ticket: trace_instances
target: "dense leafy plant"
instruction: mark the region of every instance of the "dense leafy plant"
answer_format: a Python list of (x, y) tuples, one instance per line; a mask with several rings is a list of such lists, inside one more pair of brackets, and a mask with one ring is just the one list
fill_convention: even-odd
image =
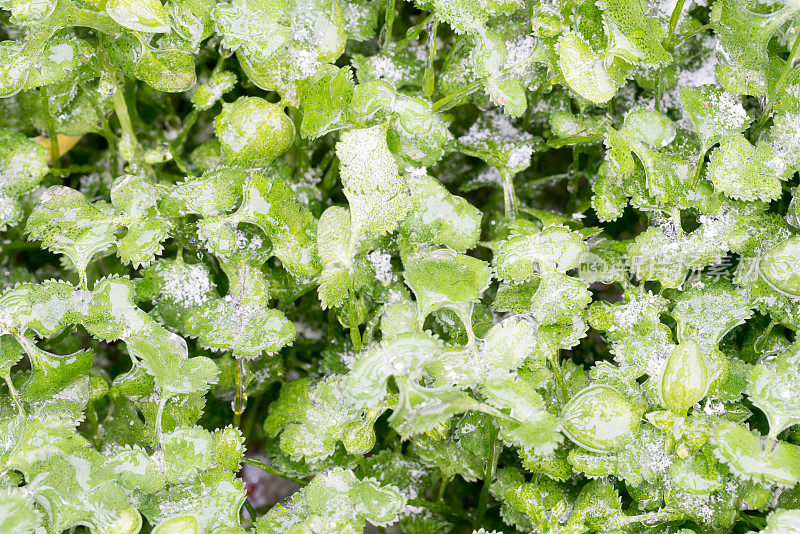
[[(800, 509), (800, 203), (795, 197), (800, 158), (800, 4), (795, 0), (416, 0), (409, 2), (358, 0), (0, 0), (0, 533), (336, 533), (376, 529), (409, 534), (519, 532), (798, 532)], [(297, 485), (282, 503), (265, 500), (242, 477), (244, 463)]]

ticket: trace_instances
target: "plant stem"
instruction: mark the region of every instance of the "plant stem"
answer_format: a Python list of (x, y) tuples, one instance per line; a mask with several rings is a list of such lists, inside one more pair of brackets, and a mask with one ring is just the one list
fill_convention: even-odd
[(558, 391), (559, 398), (562, 404), (565, 404), (567, 399), (566, 390), (566, 385), (561, 367), (555, 357), (548, 357), (548, 361), (550, 362), (552, 368)]
[(436, 37), (438, 26), (438, 19), (434, 19), (431, 24), (431, 28), (429, 32), (428, 47), (428, 59), (423, 77), (423, 91), (426, 96), (429, 97), (433, 94), (435, 87), (434, 64), (437, 49), (436, 42)]
[(189, 132), (196, 122), (199, 116), (199, 111), (195, 108), (185, 117), (180, 131), (174, 140), (170, 144), (170, 150), (173, 160), (181, 171), (189, 176), (193, 176), (192, 172), (182, 158), (180, 154), (180, 149), (188, 136)]
[(441, 514), (461, 519), (467, 522), (471, 522), (472, 517), (468, 512), (454, 508), (442, 503), (437, 503), (420, 499), (408, 499), (408, 505), (425, 508)]
[(512, 221), (516, 219), (517, 213), (516, 199), (513, 181), (513, 174), (508, 171), (505, 167), (499, 167), (498, 170), (501, 174), (504, 197), (504, 208), (506, 219)]
[(249, 499), (246, 498), (244, 502), (244, 506), (248, 513), (249, 519), (251, 524), (254, 523), (257, 518), (257, 514), (255, 510), (249, 500)]
[(704, 166), (705, 161), (705, 157), (708, 151), (708, 147), (703, 146), (703, 148), (698, 158), (695, 171), (693, 178), (691, 187), (692, 189), (696, 188), (699, 183), (700, 179), (702, 175), (702, 170)]
[(444, 498), (444, 494), (446, 489), (448, 485), (452, 479), (452, 476), (443, 476), (441, 481), (437, 496), (436, 502), (442, 502)]
[(234, 427), (239, 427), (241, 415), (245, 410), (247, 402), (246, 385), (244, 379), (244, 377), (247, 371), (245, 359), (242, 356), (234, 355), (236, 361), (235, 374), (235, 383), (236, 389), (233, 410), (234, 414), (232, 423)]
[(362, 344), (361, 342), (361, 338), (357, 316), (356, 303), (356, 294), (352, 287), (351, 287), (349, 299), (349, 320), (351, 340), (354, 346), (355, 352), (360, 352)]
[(18, 393), (11, 380), (10, 373), (7, 372), (2, 375), (2, 377), (8, 386), (12, 399), (17, 407), (21, 416), (25, 416), (26, 412), (23, 405)]
[(792, 71), (794, 63), (800, 54), (800, 32), (798, 32), (783, 70), (772, 91), (767, 94), (767, 102), (758, 122), (759, 127), (763, 126), (769, 118), (769, 114), (774, 104), (775, 97), (780, 95), (789, 73)]
[(393, 26), (395, 17), (395, 4), (396, 0), (387, 0), (387, 3), (385, 17), (385, 22), (383, 30), (385, 33), (383, 43), (383, 48), (388, 48), (391, 41), (392, 35)]
[(155, 424), (156, 436), (156, 448), (160, 450), (161, 448), (162, 422), (163, 413), (165, 408), (168, 397), (162, 397), (159, 401), (156, 418)]
[(401, 50), (410, 44), (410, 42), (418, 38), (428, 23), (435, 17), (435, 13), (430, 13), (420, 22), (408, 29), (405, 36), (396, 46), (396, 50)]
[(42, 101), (42, 108), (46, 124), (46, 131), (49, 139), (50, 151), (50, 159), (54, 168), (58, 168), (60, 165), (60, 148), (58, 142), (58, 138), (55, 123), (49, 109), (49, 98), (46, 86), (42, 86), (40, 89), (40, 94)]
[(669, 21), (669, 29), (668, 34), (667, 41), (669, 48), (672, 48), (675, 32), (685, 1), (686, 0), (677, 0), (676, 4), (671, 14)]
[(483, 484), (479, 498), (477, 510), (473, 518), (472, 526), (475, 530), (482, 524), (487, 508), (489, 494), (489, 490), (494, 478), (500, 451), (498, 445), (498, 431), (496, 427), (493, 427), (491, 433), (491, 458), (487, 460), (484, 477)]
[(242, 462), (258, 468), (268, 473), (279, 477), (299, 485), (304, 486), (308, 484), (306, 480), (288, 475), (284, 474), (279, 470), (255, 458), (249, 457), (244, 457)]

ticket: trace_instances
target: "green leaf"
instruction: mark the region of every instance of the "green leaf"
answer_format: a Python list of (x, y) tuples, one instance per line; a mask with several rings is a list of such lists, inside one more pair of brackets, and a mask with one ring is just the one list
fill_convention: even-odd
[(676, 296), (674, 306), (670, 313), (679, 326), (677, 332), (679, 341), (695, 338), (703, 348), (715, 347), (732, 329), (743, 323), (752, 316), (752, 309), (751, 299), (743, 291), (739, 290), (732, 284), (724, 280), (718, 280), (713, 282), (701, 283), (691, 286)]
[(731, 469), (734, 475), (741, 479), (774, 484), (786, 487), (794, 486), (800, 479), (800, 447), (781, 441), (772, 444), (770, 450), (765, 450), (762, 439), (741, 425), (721, 420), (712, 430), (711, 438), (714, 445), (714, 455)]
[(285, 531), (287, 525), (292, 525), (297, 532), (310, 532), (312, 527), (321, 532), (357, 532), (364, 529), (365, 520), (378, 527), (393, 522), (405, 505), (405, 499), (395, 486), (382, 486), (369, 479), (361, 481), (349, 470), (338, 467), (318, 475), (304, 488), (291, 497), (290, 502), (276, 505), (265, 515), (258, 519), (255, 528), (257, 534), (275, 534)]
[(603, 12), (603, 24), (609, 43), (609, 50), (611, 54), (633, 63), (640, 63), (664, 65), (672, 61), (671, 55), (662, 44), (666, 32), (660, 21), (646, 14), (646, 3), (641, 0), (604, 0), (600, 6)]
[(211, 300), (190, 310), (185, 320), (185, 327), (188, 334), (199, 339), (200, 345), (213, 350), (229, 350), (238, 355), (249, 358), (255, 358), (264, 353), (272, 355), (295, 340), (296, 332), (293, 324), (280, 310), (265, 308), (242, 302), (236, 297), (229, 296), (222, 299)]
[(33, 534), (41, 525), (41, 513), (36, 509), (33, 496), (18, 488), (9, 487), (0, 491), (0, 529), (4, 532), (13, 532), (21, 534)]
[(345, 111), (351, 100), (355, 85), (352, 79), (352, 74), (349, 67), (343, 67), (340, 69), (331, 71), (310, 81), (301, 98), (300, 108), (303, 112), (303, 117), (300, 127), (301, 134), (306, 138), (314, 139), (341, 128), (349, 124)]
[(617, 390), (607, 385), (597, 385), (586, 388), (572, 398), (564, 407), (561, 414), (563, 431), (573, 442), (590, 451), (601, 452), (614, 452), (620, 448), (634, 435), (640, 424), (639, 418), (630, 402)]
[(773, 361), (760, 362), (753, 367), (749, 376), (747, 388), (747, 394), (753, 404), (765, 413), (769, 422), (770, 436), (774, 437), (787, 428), (800, 423), (800, 369), (794, 359), (782, 354)]
[(420, 316), (424, 317), (437, 309), (446, 308), (457, 309), (477, 301), (488, 286), (491, 279), (491, 270), (488, 264), (478, 259), (463, 255), (449, 249), (440, 249), (431, 251), (421, 251), (404, 258), (404, 276), (407, 284), (413, 291), (417, 301)]
[(52, 186), (45, 191), (36, 207), (28, 219), (25, 229), (30, 238), (41, 241), (43, 247), (56, 253), (66, 254), (80, 275), (82, 283), (86, 285), (86, 268), (93, 257), (111, 248), (115, 241), (116, 224), (115, 217), (88, 203), (83, 195), (79, 192), (64, 186)]
[(28, 139), (22, 135), (6, 129), (0, 129), (0, 229), (4, 229), (8, 225), (16, 224), (20, 219), (22, 215), (18, 197), (34, 188), (48, 172), (48, 167), (44, 157), (46, 152), (43, 146)]
[(559, 38), (557, 47), (558, 67), (567, 85), (579, 95), (597, 104), (608, 102), (622, 86), (631, 72), (631, 66), (625, 59), (609, 54), (600, 54), (594, 51), (586, 41), (579, 34), (567, 33)]
[(336, 152), (341, 164), (340, 173), (345, 195), (348, 200), (351, 216), (351, 227), (348, 249), (354, 251), (359, 241), (365, 237), (394, 231), (411, 208), (411, 196), (406, 180), (400, 176), (396, 162), (386, 143), (386, 126), (375, 126), (373, 127), (345, 132), (336, 146)]
[(408, 180), (413, 200), (413, 204), (407, 216), (400, 226), (400, 234), (413, 243), (428, 243), (441, 244), (462, 252), (474, 246), (479, 240), (481, 213), (464, 198), (453, 195), (439, 182), (425, 172), (411, 175)]
[(580, 234), (573, 232), (562, 226), (550, 226), (538, 233), (514, 236), (502, 243), (496, 261), (497, 274), (503, 279), (518, 282), (523, 282), (531, 279), (537, 274), (537, 270), (542, 271), (549, 267), (563, 273), (578, 266), (581, 258), (587, 249)]
[(694, 131), (700, 136), (703, 146), (706, 150), (724, 138), (736, 133), (740, 133), (750, 124), (751, 119), (736, 96), (712, 85), (704, 85), (699, 87), (679, 87), (679, 96), (684, 113), (688, 116), (692, 123)]
[(167, 19), (167, 13), (162, 4), (157, 0), (109, 0), (104, 8), (109, 16), (121, 25), (132, 30), (154, 33), (169, 32), (170, 28)]
[(742, 135), (734, 134), (723, 138), (719, 147), (712, 152), (708, 168), (707, 176), (714, 186), (715, 190), (731, 198), (752, 201), (756, 200), (769, 201), (777, 199), (781, 193), (781, 181), (787, 178), (783, 165), (776, 166), (774, 161), (775, 155), (770, 145), (760, 140), (755, 147)]

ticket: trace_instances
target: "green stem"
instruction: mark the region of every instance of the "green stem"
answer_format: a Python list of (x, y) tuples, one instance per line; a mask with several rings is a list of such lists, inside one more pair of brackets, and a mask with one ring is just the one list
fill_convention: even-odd
[(676, 4), (671, 14), (669, 21), (669, 29), (668, 34), (667, 41), (669, 48), (672, 48), (675, 32), (685, 1), (686, 0), (677, 0)]
[(705, 157), (709, 147), (704, 146), (698, 158), (694, 175), (691, 188), (693, 189), (697, 187), (702, 175), (702, 171), (704, 167)]
[(247, 372), (246, 363), (244, 358), (237, 355), (233, 355), (236, 361), (235, 374), (235, 385), (236, 389), (234, 402), (233, 405), (233, 426), (238, 428), (240, 424), (241, 415), (245, 410), (247, 403), (246, 385), (244, 379), (245, 375)]
[(500, 451), (497, 428), (493, 427), (491, 431), (491, 435), (490, 439), (492, 444), (491, 453), (491, 457), (486, 463), (484, 478), (478, 503), (478, 507), (473, 519), (472, 525), (474, 529), (479, 528), (482, 524), (487, 508), (489, 494), (489, 490), (494, 478)]
[(504, 208), (506, 219), (512, 221), (516, 219), (517, 211), (516, 199), (513, 181), (513, 174), (508, 171), (505, 167), (499, 167), (498, 170), (501, 173), (504, 198)]
[(138, 142), (128, 109), (123, 90), (115, 80), (116, 87), (112, 99), (116, 115), (117, 115), (123, 134), (127, 135), (134, 144), (138, 146)]
[(85, 174), (102, 171), (103, 169), (100, 167), (92, 165), (70, 165), (72, 166), (63, 167), (55, 169), (51, 169), (51, 174), (58, 176), (69, 176), (73, 174)]
[(775, 85), (768, 95), (767, 102), (758, 122), (759, 127), (763, 126), (769, 118), (769, 114), (774, 104), (775, 96), (780, 95), (789, 73), (793, 70), (793, 65), (800, 54), (800, 32), (798, 32), (786, 63), (780, 77)]
[(156, 435), (156, 447), (160, 450), (161, 446), (162, 424), (163, 413), (165, 408), (168, 397), (162, 397), (159, 401), (157, 412), (155, 425)]
[(409, 499), (408, 504), (412, 506), (425, 508), (436, 512), (443, 515), (447, 515), (456, 518), (461, 519), (467, 522), (472, 522), (472, 517), (469, 512), (468, 512), (454, 508), (442, 503), (437, 503), (420, 499)]
[(250, 523), (254, 523), (257, 518), (257, 513), (252, 505), (249, 500), (249, 499), (246, 498), (244, 502), (244, 506), (248, 513)]
[(434, 63), (437, 49), (436, 42), (436, 38), (438, 26), (438, 19), (434, 19), (431, 24), (432, 26), (429, 32), (428, 47), (428, 59), (423, 77), (423, 90), (425, 95), (429, 97), (433, 94), (435, 87)]
[(396, 0), (387, 0), (387, 3), (385, 17), (385, 22), (383, 30), (385, 33), (383, 43), (383, 48), (388, 48), (392, 38), (393, 27), (395, 16), (395, 6)]
[(46, 87), (42, 86), (40, 89), (40, 94), (42, 101), (42, 108), (45, 119), (46, 127), (46, 132), (49, 139), (50, 149), (50, 158), (53, 168), (58, 168), (60, 165), (60, 149), (58, 144), (58, 140), (55, 122), (49, 110), (49, 95)]
[(17, 407), (21, 416), (24, 416), (26, 413), (24, 406), (15, 387), (14, 386), (9, 373), (7, 371), (2, 377), (7, 385), (9, 389), (12, 399)]
[(448, 475), (443, 477), (441, 481), (437, 496), (436, 502), (442, 502), (444, 498), (444, 494), (446, 489), (448, 485), (452, 479), (452, 476)]
[(410, 44), (410, 42), (417, 39), (424, 29), (427, 24), (436, 16), (435, 13), (431, 13), (422, 20), (422, 21), (408, 29), (405, 36), (396, 46), (396, 50), (401, 50)]
[(351, 288), (349, 298), (349, 320), (351, 340), (354, 346), (355, 352), (360, 352), (362, 344), (361, 341), (361, 337), (357, 318), (356, 301), (356, 292)]
[(547, 358), (550, 363), (552, 368), (558, 391), (559, 398), (563, 406), (567, 400), (567, 391), (566, 384), (561, 367), (556, 358), (551, 356)]
[(199, 112), (195, 107), (186, 117), (180, 131), (174, 140), (170, 144), (170, 150), (173, 160), (181, 171), (189, 176), (193, 176), (193, 174), (186, 163), (182, 159), (180, 150), (184, 143), (191, 129), (196, 122), (199, 116)]
[(270, 474), (274, 475), (301, 486), (305, 486), (309, 483), (306, 480), (288, 475), (284, 474), (279, 470), (255, 458), (249, 457), (244, 457), (242, 462), (258, 468)]

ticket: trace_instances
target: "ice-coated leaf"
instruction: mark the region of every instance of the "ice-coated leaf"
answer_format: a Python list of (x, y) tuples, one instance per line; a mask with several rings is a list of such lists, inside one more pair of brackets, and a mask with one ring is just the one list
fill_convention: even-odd
[(593, 328), (603, 332), (611, 344), (610, 349), (620, 367), (629, 370), (636, 378), (647, 373), (653, 374), (658, 371), (657, 360), (665, 357), (671, 352), (673, 347), (671, 331), (660, 319), (660, 315), (668, 310), (668, 300), (641, 287), (631, 285), (626, 288), (623, 301), (612, 304), (601, 301), (592, 304), (589, 310), (589, 322)]
[(123, 339), (131, 356), (141, 361), (148, 373), (154, 377), (158, 386), (167, 397), (177, 394), (207, 390), (210, 384), (216, 382), (219, 370), (212, 360), (202, 356), (188, 358), (188, 348), (184, 339), (158, 325), (148, 314), (135, 306), (133, 285), (129, 280), (118, 278), (107, 278), (98, 282), (92, 293), (83, 324), (87, 331), (96, 337), (104, 340)]
[(332, 69), (316, 79), (309, 81), (301, 97), (300, 108), (303, 112), (303, 119), (299, 129), (304, 137), (314, 139), (345, 126), (348, 122), (345, 110), (353, 94), (354, 84), (350, 67), (343, 67), (339, 69)]
[(736, 94), (744, 94), (759, 96), (767, 92), (767, 76), (765, 71), (769, 61), (767, 48), (769, 42), (779, 27), (798, 10), (789, 2), (784, 9), (775, 9), (767, 13), (753, 10), (750, 3), (739, 0), (725, 0), (716, 5), (712, 19), (717, 23), (716, 34), (718, 39), (717, 46), (718, 63), (715, 67), (717, 78), (724, 88)]
[(707, 149), (729, 135), (742, 132), (748, 125), (751, 120), (741, 103), (739, 98), (732, 94), (712, 85), (705, 85), (698, 87), (680, 87), (679, 96), (684, 113), (688, 116), (692, 123), (694, 131), (701, 137), (703, 147)]
[(678, 326), (678, 340), (695, 339), (705, 348), (716, 346), (726, 334), (752, 316), (751, 298), (732, 284), (724, 280), (695, 285), (678, 294), (670, 314), (675, 318)]
[(521, 316), (510, 317), (495, 325), (490, 329), (483, 341), (482, 362), (482, 372), (488, 379), (499, 378), (507, 375), (510, 371), (518, 368), (526, 358), (530, 356), (536, 344), (537, 330), (536, 325)]
[(579, 34), (569, 33), (564, 35), (559, 39), (557, 48), (558, 66), (569, 88), (585, 98), (597, 104), (601, 104), (610, 100), (622, 86), (631, 71), (631, 65), (623, 59), (613, 55), (596, 53), (590, 46)]
[(402, 381), (398, 380), (400, 393), (398, 402), (388, 420), (391, 425), (404, 439), (437, 428), (453, 416), (477, 407), (479, 403), (467, 393), (447, 387), (431, 388), (421, 386), (407, 379)]
[(771, 146), (763, 141), (759, 141), (755, 147), (741, 134), (732, 134), (722, 139), (719, 147), (712, 152), (708, 168), (707, 177), (714, 186), (715, 190), (731, 198), (752, 201), (756, 200), (767, 201), (775, 200), (781, 193), (781, 181), (787, 178), (785, 167), (782, 161), (774, 152)]
[(798, 269), (800, 261), (800, 237), (792, 237), (781, 242), (769, 250), (759, 262), (759, 271), (762, 278), (773, 288), (792, 297), (800, 296), (800, 269)]
[(117, 224), (128, 228), (125, 236), (116, 241), (118, 255), (125, 261), (135, 265), (150, 263), (162, 249), (161, 242), (167, 238), (171, 224), (159, 211), (157, 204), (163, 192), (151, 183), (138, 176), (126, 175), (117, 181), (112, 188), (110, 195), (112, 204), (122, 212), (118, 217)]
[(106, 465), (112, 469), (119, 485), (128, 490), (140, 490), (150, 493), (154, 493), (162, 489), (166, 483), (165, 474), (159, 471), (159, 466), (143, 449), (136, 447), (130, 447), (118, 451), (109, 458)]
[(483, 384), (482, 391), (486, 398), (486, 403), (508, 415), (502, 418), (498, 417), (496, 421), (500, 429), (500, 436), (509, 445), (516, 446), (530, 454), (549, 455), (560, 445), (563, 440), (560, 421), (558, 417), (548, 412), (541, 396), (536, 390), (533, 384), (521, 377), (509, 377), (497, 380), (488, 380)]
[(340, 175), (351, 213), (351, 229), (348, 248), (353, 251), (362, 238), (394, 231), (411, 208), (411, 194), (406, 180), (399, 174), (397, 163), (386, 143), (387, 130), (384, 125), (345, 132), (336, 146), (336, 152), (340, 160)]
[(36, 509), (33, 496), (18, 488), (8, 487), (0, 491), (0, 531), (9, 533), (28, 534), (32, 534), (41, 526), (41, 515), (40, 511)]
[(350, 291), (352, 282), (353, 260), (352, 255), (348, 249), (351, 223), (349, 209), (337, 206), (331, 206), (325, 210), (320, 218), (317, 228), (318, 255), (323, 268), (319, 280), (318, 295), (323, 309), (341, 306), (345, 301)]
[(800, 423), (800, 367), (794, 359), (782, 353), (773, 361), (766, 361), (756, 364), (752, 369), (749, 376), (747, 388), (747, 394), (753, 404), (765, 413), (769, 422), (771, 436), (776, 436), (786, 428)]
[(48, 167), (45, 158), (46, 151), (41, 145), (30, 140), (21, 134), (0, 127), (0, 230), (19, 221), (21, 213), (17, 197), (37, 186), (48, 171)]
[(800, 523), (800, 510), (782, 509), (770, 513), (767, 518), (767, 524), (760, 534), (780, 534), (789, 533), (794, 534), (793, 532)]
[(211, 300), (190, 310), (185, 320), (186, 331), (192, 336), (198, 337), (201, 345), (214, 350), (229, 350), (238, 355), (249, 358), (255, 358), (264, 353), (273, 354), (296, 339), (296, 332), (293, 324), (280, 310), (265, 308), (243, 302), (237, 297), (229, 296), (224, 298)]
[(623, 446), (626, 441), (632, 438), (640, 423), (639, 416), (626, 398), (614, 388), (606, 385), (596, 385), (586, 388), (570, 399), (561, 412), (561, 421), (564, 432), (573, 442), (590, 451), (603, 452), (614, 452)]
[(495, 109), (481, 115), (472, 125), (465, 135), (458, 138), (459, 147), (461, 152), (481, 159), (490, 165), (513, 174), (523, 171), (530, 166), (531, 157), (540, 139), (536, 138), (513, 123), (509, 117)]
[(422, 251), (404, 258), (404, 276), (407, 284), (413, 291), (418, 303), (420, 316), (424, 317), (435, 310), (443, 308), (457, 308), (463, 305), (476, 302), (487, 287), (491, 279), (491, 267), (485, 262), (456, 252), (450, 249), (440, 249), (431, 251)]
[(544, 271), (545, 267), (550, 267), (561, 273), (577, 267), (582, 256), (588, 250), (581, 235), (562, 226), (551, 226), (537, 233), (515, 236), (502, 243), (496, 261), (497, 274), (503, 279), (518, 282), (523, 282), (531, 279), (540, 271)]
[(419, 243), (434, 243), (441, 244), (462, 252), (474, 246), (479, 240), (481, 213), (464, 198), (453, 195), (441, 184), (427, 173), (420, 176), (412, 175), (408, 179), (413, 200), (413, 204), (407, 216), (400, 226), (400, 233), (412, 242)]
[(405, 333), (390, 340), (386, 340), (361, 354), (346, 377), (343, 389), (348, 396), (369, 408), (375, 407), (386, 394), (386, 384), (389, 376), (405, 376), (411, 378), (419, 378), (425, 365), (435, 360), (441, 351), (440, 343), (428, 334), (419, 334)]
[(671, 55), (662, 44), (666, 31), (658, 19), (648, 16), (646, 12), (647, 3), (642, 0), (604, 0), (599, 6), (603, 12), (603, 22), (605, 31), (610, 43), (609, 49), (610, 53), (631, 62), (639, 62), (649, 64), (667, 64), (672, 60)]
[(405, 505), (406, 499), (394, 486), (382, 486), (371, 480), (359, 480), (350, 470), (339, 467), (320, 473), (304, 488), (292, 496), (290, 501), (275, 506), (256, 522), (255, 529), (256, 534), (276, 534), (285, 532), (288, 525), (298, 532), (312, 532), (312, 527), (319, 532), (357, 532), (363, 530), (366, 521), (378, 526), (389, 524), (394, 521)]
[(680, 417), (684, 416), (689, 408), (704, 398), (709, 388), (709, 373), (706, 361), (697, 342), (692, 339), (681, 342), (675, 347), (667, 360), (661, 379), (660, 395), (666, 407)]
[[(216, 468), (203, 472), (189, 483), (181, 485), (172, 485), (156, 493), (149, 494), (140, 507), (142, 513), (153, 526), (168, 521), (177, 516), (192, 517), (197, 532), (210, 532), (218, 528), (239, 526), (239, 512), (246, 498), (244, 484), (232, 473), (222, 468)], [(182, 522), (176, 521), (167, 528), (162, 528), (161, 532), (176, 532)], [(192, 524), (191, 519), (188, 524)]]
[(242, 205), (233, 217), (235, 221), (244, 221), (253, 223), (263, 230), (272, 243), (273, 253), (290, 273), (296, 276), (313, 277), (319, 272), (319, 267), (316, 248), (316, 228), (317, 222), (309, 210), (300, 204), (287, 181), (277, 174), (268, 177), (260, 173), (252, 173), (244, 183)]
[(121, 25), (132, 30), (155, 33), (166, 32), (170, 31), (166, 10), (159, 0), (108, 0), (105, 9), (109, 16)]
[(547, 325), (558, 323), (571, 323), (592, 300), (592, 296), (583, 281), (556, 271), (550, 267), (543, 269), (543, 274), (535, 293), (530, 300), (530, 313), (538, 320), (540, 324)]
[(794, 486), (800, 479), (800, 447), (786, 442), (779, 441), (773, 444), (771, 450), (766, 450), (762, 439), (741, 425), (726, 421), (719, 421), (712, 431), (711, 438), (714, 445), (714, 454), (718, 460), (726, 464), (736, 476), (742, 479), (769, 483), (789, 487)]
[(25, 426), (24, 431), (19, 440), (9, 452), (5, 467), (23, 472), (28, 482), (25, 487), (26, 492), (31, 492), (37, 501), (43, 504), (49, 528), (56, 532), (81, 524), (87, 524), (100, 531), (114, 525), (119, 533), (132, 534), (141, 528), (141, 519), (138, 513), (129, 503), (125, 492), (114, 480), (113, 473), (104, 463), (104, 457), (87, 442), (70, 428), (49, 426), (42, 421), (30, 420)]
[(331, 375), (325, 379), (312, 384), (308, 379), (301, 379), (290, 382), (282, 388), (280, 397), (270, 407), (270, 411), (264, 423), (264, 429), (271, 436), (280, 436), (280, 449), (294, 459), (304, 458), (309, 463), (318, 462), (334, 454), (337, 442), (342, 441), (347, 451), (352, 454), (363, 454), (370, 451), (375, 443), (375, 434), (371, 427), (377, 418), (385, 411), (387, 404), (382, 402), (372, 409), (366, 411), (347, 403), (343, 397), (342, 376)]
[(27, 221), (26, 230), (30, 238), (42, 241), (42, 246), (54, 252), (64, 254), (69, 258), (84, 281), (86, 268), (94, 256), (111, 248), (115, 241), (115, 233), (117, 228), (114, 217), (89, 204), (80, 192), (64, 186), (53, 186), (43, 194), (39, 203)]

